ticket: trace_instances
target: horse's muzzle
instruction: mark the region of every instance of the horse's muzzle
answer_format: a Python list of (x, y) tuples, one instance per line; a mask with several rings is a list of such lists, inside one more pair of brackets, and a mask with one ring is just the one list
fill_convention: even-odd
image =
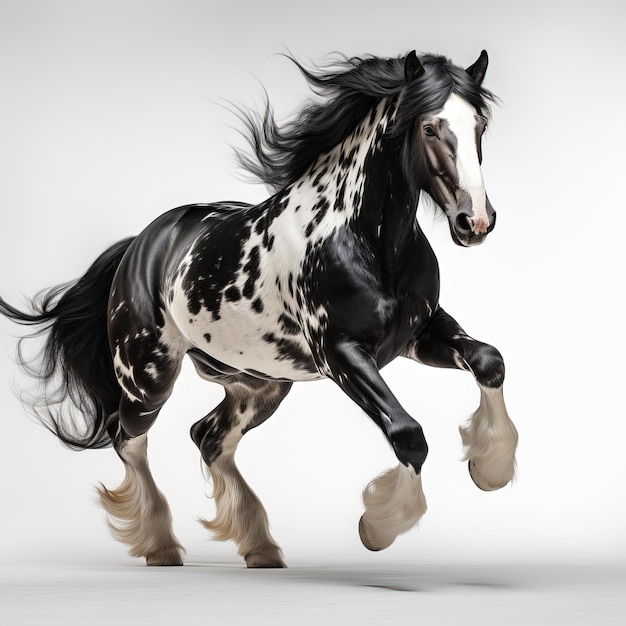
[(481, 244), (489, 233), (494, 229), (496, 221), (496, 212), (486, 198), (488, 221), (483, 219), (478, 220), (472, 215), (464, 211), (459, 211), (456, 216), (453, 223), (450, 223), (450, 229), (453, 240), (456, 244), (467, 247)]

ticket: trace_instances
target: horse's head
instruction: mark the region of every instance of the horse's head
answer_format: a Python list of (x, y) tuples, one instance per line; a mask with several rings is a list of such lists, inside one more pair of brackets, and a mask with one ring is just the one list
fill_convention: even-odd
[[(420, 187), (428, 193), (447, 216), (452, 237), (455, 243), (464, 246), (480, 244), (494, 227), (496, 214), (487, 197), (481, 170), (482, 154), (481, 147), (482, 137), (487, 125), (487, 119), (482, 110), (457, 92), (453, 86), (442, 108), (419, 115), (414, 124), (412, 142), (415, 162), (419, 169)], [(477, 61), (464, 71), (473, 87), (479, 90), (487, 69), (488, 59), (487, 54), (484, 50)], [(412, 52), (406, 59), (405, 72), (408, 80), (419, 78), (425, 71)]]

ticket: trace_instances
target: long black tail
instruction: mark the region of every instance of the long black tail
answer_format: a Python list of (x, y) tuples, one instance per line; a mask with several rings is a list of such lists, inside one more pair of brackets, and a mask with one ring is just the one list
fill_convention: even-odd
[[(41, 327), (35, 332), (20, 339), (17, 351), (18, 362), (26, 372), (40, 383), (38, 397), (22, 395), (22, 400), (44, 426), (54, 433), (67, 446), (74, 449), (103, 448), (111, 445), (117, 421), (114, 414), (118, 409), (121, 393), (115, 375), (107, 337), (107, 307), (110, 290), (117, 267), (134, 238), (128, 238), (117, 243), (102, 253), (78, 281), (55, 287), (39, 294), (31, 303), (32, 312), (22, 312), (0, 299), (0, 313), (20, 324)], [(34, 360), (26, 358), (22, 346), (23, 340), (43, 335), (47, 336), (40, 355)]]

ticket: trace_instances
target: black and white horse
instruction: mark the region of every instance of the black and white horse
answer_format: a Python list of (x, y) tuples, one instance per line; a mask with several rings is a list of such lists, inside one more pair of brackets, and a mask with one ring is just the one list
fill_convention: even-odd
[(244, 114), (254, 158), (241, 156), (245, 166), (276, 191), (267, 201), (255, 206), (234, 202), (182, 206), (162, 215), (137, 236), (121, 241), (105, 251), (76, 283), (47, 291), (24, 313), (0, 299), (0, 312), (19, 323), (39, 326), (47, 341), (36, 376), (46, 384), (44, 394), (34, 407), (42, 422), (70, 447), (80, 449), (113, 446), (125, 465), (126, 476), (120, 488), (99, 493), (115, 535), (150, 565), (181, 565), (182, 548), (173, 533), (169, 506), (153, 480), (147, 460), (147, 433), (170, 394), (187, 354), (201, 377), (224, 385), (225, 400), (190, 429), (213, 483), (217, 517), (206, 525), (221, 540), (233, 539), (249, 567), (283, 567), (282, 552), (269, 533), (266, 510), (235, 467), (234, 454), (243, 434), (270, 418), (295, 381), (330, 378), (379, 426), (400, 463), (371, 482), (363, 493), (365, 511), (359, 523), (360, 540), (371, 550), (383, 549), (416, 524), (426, 509), (420, 472), (429, 450), (421, 427), (402, 407), (378, 372), (399, 355), (436, 367), (458, 368), (472, 372), (481, 391), (481, 404), (461, 432), (472, 479), (483, 490), (499, 489), (513, 479), (517, 432), (506, 411), (502, 393), (505, 366), (498, 350), (469, 336), (439, 305), (439, 263), (415, 218), (421, 192), (429, 194), (447, 217), (453, 242), (462, 246), (479, 245), (494, 227), (495, 213), (485, 193), (481, 169), (481, 143), (493, 94), (481, 87), (489, 61), (485, 51), (467, 70), (440, 56), (348, 59), (327, 70), (300, 69), (321, 100), (305, 107), (291, 123), (278, 127), (268, 104), (263, 116)]

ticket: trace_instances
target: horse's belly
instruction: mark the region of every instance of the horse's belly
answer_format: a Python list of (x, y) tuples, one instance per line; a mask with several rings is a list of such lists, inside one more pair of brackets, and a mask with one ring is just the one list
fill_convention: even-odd
[(292, 326), (287, 328), (279, 323), (279, 315), (273, 315), (271, 311), (254, 309), (249, 301), (222, 302), (217, 320), (213, 313), (203, 309), (195, 315), (189, 312), (185, 297), (180, 301), (174, 300), (170, 307), (170, 315), (181, 333), (196, 348), (225, 364), (238, 370), (247, 372), (251, 374), (295, 381), (314, 380), (322, 377), (315, 365), (312, 353), (302, 332)]

